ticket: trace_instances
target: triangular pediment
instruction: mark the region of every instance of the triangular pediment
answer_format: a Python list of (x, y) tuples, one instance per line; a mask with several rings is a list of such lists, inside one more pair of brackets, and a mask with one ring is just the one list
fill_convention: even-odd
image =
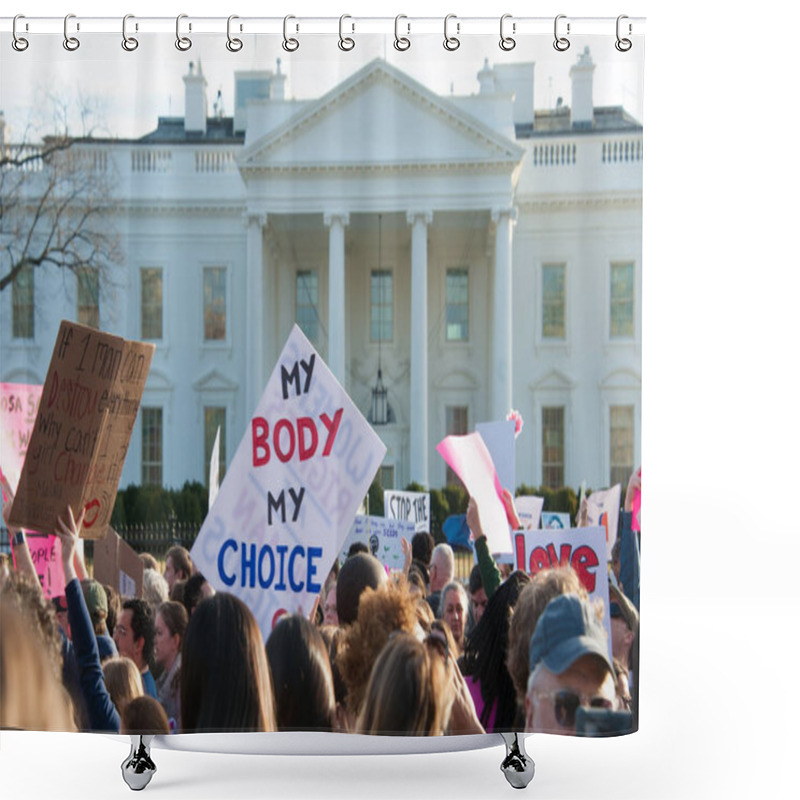
[(471, 165), (515, 168), (525, 153), (517, 144), (383, 60), (378, 59), (371, 62), (316, 101), (307, 104), (295, 115), (245, 148), (238, 160), (242, 171), (322, 168), (359, 170), (434, 166), (439, 167)]
[(532, 383), (530, 387), (533, 390), (538, 392), (545, 391), (568, 391), (574, 388), (574, 381), (559, 369), (552, 369)]
[(237, 384), (215, 369), (212, 369), (194, 382), (192, 387), (198, 392), (232, 392), (237, 390)]

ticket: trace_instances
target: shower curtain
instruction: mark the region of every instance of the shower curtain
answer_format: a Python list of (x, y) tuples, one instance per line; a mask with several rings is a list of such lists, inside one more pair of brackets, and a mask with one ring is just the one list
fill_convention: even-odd
[[(132, 660), (172, 731), (305, 729), (417, 734), (524, 731), (608, 736), (637, 729), (639, 548), (641, 538), (643, 35), (625, 18), (582, 27), (579, 20), (467, 20), (447, 20), (306, 21), (292, 17), (262, 25), (236, 18), (200, 23), (178, 18), (169, 34), (127, 18), (119, 34), (80, 31), (68, 17), (62, 33), (38, 33), (21, 18), (0, 49), (2, 467), (6, 502), (17, 494), (5, 539), (4, 593), (19, 592), (12, 577), (30, 562), (72, 645), (50, 631), (57, 648), (74, 649), (79, 606), (90, 615), (98, 643)], [(65, 535), (36, 520), (43, 504), (54, 514), (74, 496), (86, 572), (113, 591), (70, 592), (61, 561)], [(107, 729), (125, 730), (124, 702), (109, 693), (112, 679), (97, 672), (89, 699), (80, 667), (71, 689), (79, 727), (97, 729), (96, 703), (105, 703)], [(38, 708), (22, 727), (62, 727), (52, 707)], [(141, 355), (140, 373), (125, 369), (133, 353)]]

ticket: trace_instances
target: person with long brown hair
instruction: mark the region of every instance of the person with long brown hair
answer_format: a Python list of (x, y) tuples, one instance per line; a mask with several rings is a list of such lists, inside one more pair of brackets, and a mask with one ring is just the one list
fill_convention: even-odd
[(112, 701), (121, 718), (125, 708), (130, 701), (145, 694), (140, 673), (133, 660), (123, 656), (118, 656), (106, 660), (102, 666), (104, 680)]
[(181, 732), (277, 731), (271, 678), (260, 630), (252, 613), (242, 601), (228, 593), (218, 593), (198, 604), (189, 622), (182, 647), (181, 710)]
[(154, 656), (156, 662), (162, 670), (156, 684), (158, 692), (158, 699), (165, 711), (172, 731), (180, 730), (181, 645), (188, 623), (188, 615), (183, 605), (173, 601), (166, 601), (157, 608), (155, 623)]

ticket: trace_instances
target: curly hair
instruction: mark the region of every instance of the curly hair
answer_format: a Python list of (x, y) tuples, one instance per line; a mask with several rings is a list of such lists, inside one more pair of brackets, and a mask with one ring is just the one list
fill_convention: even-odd
[(347, 689), (346, 705), (351, 714), (358, 716), (361, 711), (368, 681), (375, 661), (394, 631), (414, 632), (417, 622), (417, 603), (404, 580), (399, 583), (388, 582), (377, 589), (367, 588), (360, 597), (357, 620), (344, 632), (336, 662)]

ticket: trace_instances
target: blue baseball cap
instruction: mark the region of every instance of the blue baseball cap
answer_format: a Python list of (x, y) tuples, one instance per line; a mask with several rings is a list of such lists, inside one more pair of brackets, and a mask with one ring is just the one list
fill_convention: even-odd
[(529, 648), (529, 668), (531, 673), (540, 661), (552, 673), (559, 675), (565, 671), (583, 655), (597, 655), (613, 673), (613, 668), (609, 658), (606, 632), (589, 603), (575, 595), (566, 594), (557, 596), (549, 602), (537, 623)]

